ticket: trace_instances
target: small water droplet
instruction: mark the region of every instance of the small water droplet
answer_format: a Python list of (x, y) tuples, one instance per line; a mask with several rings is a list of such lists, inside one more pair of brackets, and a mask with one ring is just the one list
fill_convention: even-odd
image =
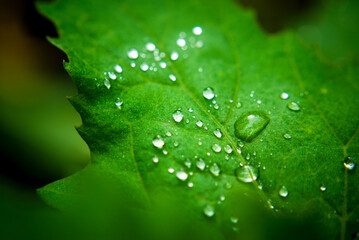
[(208, 217), (210, 217), (214, 216), (215, 212), (214, 207), (210, 205), (206, 205), (203, 210), (204, 214)]
[(148, 42), (145, 47), (148, 51), (153, 52), (154, 51), (156, 47), (154, 43), (150, 42)]
[(147, 63), (143, 63), (140, 65), (140, 69), (143, 71), (147, 71), (149, 68), (148, 64)]
[(168, 153), (168, 151), (164, 149), (163, 151), (162, 151), (164, 155), (167, 155)]
[(153, 157), (153, 162), (156, 163), (160, 162), (159, 161), (159, 158), (156, 156)]
[(236, 224), (238, 222), (238, 218), (233, 216), (231, 218), (230, 216), (230, 221), (234, 224)]
[(237, 108), (241, 108), (242, 106), (243, 105), (239, 102), (237, 102), (236, 107)]
[(109, 89), (110, 89), (111, 85), (111, 84), (108, 78), (105, 78), (103, 83), (106, 88)]
[(259, 174), (259, 170), (253, 166), (249, 165), (244, 165), (244, 166), (237, 169), (236, 170), (235, 174), (236, 174), (237, 179), (245, 183), (253, 182), (253, 181), (257, 180)]
[(192, 29), (193, 34), (197, 35), (201, 35), (202, 33), (202, 28), (199, 26), (197, 26)]
[(224, 151), (229, 154), (232, 153), (233, 150), (231, 146), (229, 145), (225, 145), (224, 147)]
[(169, 137), (173, 136), (172, 135), (171, 132), (166, 132), (166, 134), (165, 135)]
[(188, 182), (188, 187), (192, 188), (194, 185), (194, 183), (192, 182)]
[(227, 182), (226, 181), (225, 188), (227, 189), (231, 189), (232, 187), (231, 183)]
[(176, 76), (173, 74), (169, 74), (169, 79), (174, 82), (175, 80), (176, 82)]
[(175, 141), (173, 144), (174, 147), (178, 147), (179, 146), (179, 142)]
[(208, 87), (209, 88), (205, 88), (203, 91), (203, 95), (205, 99), (210, 100), (214, 98), (215, 94), (214, 95), (214, 90), (212, 88)]
[(186, 167), (190, 168), (192, 163), (191, 163), (190, 159), (186, 159), (185, 163)]
[(130, 59), (137, 59), (139, 55), (137, 50), (133, 48), (131, 49), (127, 52), (127, 54)]
[(152, 141), (153, 145), (157, 148), (161, 149), (165, 144), (164, 140), (163, 139), (160, 135), (157, 135)]
[(298, 103), (294, 102), (290, 102), (290, 104), (289, 102), (287, 106), (290, 110), (295, 111), (300, 111), (301, 109)]
[(219, 144), (215, 144), (212, 146), (212, 150), (217, 153), (219, 153), (221, 150), (221, 146)]
[(215, 176), (219, 176), (220, 172), (220, 170), (219, 166), (215, 163), (210, 167), (209, 171)]
[(196, 164), (197, 168), (201, 170), (202, 172), (204, 170), (206, 166), (205, 161), (201, 158), (197, 160)]
[(182, 121), (184, 116), (183, 115), (181, 111), (180, 110), (176, 110), (173, 114), (174, 115), (172, 115), (175, 122), (180, 122)]
[(133, 69), (136, 65), (136, 63), (132, 62), (131, 65), (131, 66)]
[(115, 102), (115, 106), (116, 105), (118, 109), (121, 109), (123, 104), (123, 100), (119, 98), (117, 98)]
[(221, 195), (220, 197), (220, 201), (222, 201), (222, 202), (226, 200), (224, 199), (226, 199), (224, 195)]
[(118, 73), (122, 73), (123, 70), (121, 66), (117, 64), (117, 65), (114, 66), (114, 70)]
[(250, 142), (262, 132), (270, 122), (270, 118), (266, 116), (263, 112), (248, 112), (244, 114), (235, 122), (235, 134), (238, 138), (243, 140), (247, 142)]
[(199, 67), (198, 70), (198, 72), (202, 73), (203, 72), (203, 68), (201, 67)]
[(204, 44), (200, 39), (199, 41), (197, 41), (195, 45), (196, 45), (197, 48), (202, 48)]
[(176, 174), (176, 177), (180, 180), (185, 181), (188, 177), (188, 175), (185, 171), (181, 170), (182, 171), (178, 171)]
[(175, 170), (174, 169), (174, 168), (170, 168), (169, 167), (168, 172), (172, 174), (172, 172), (173, 174)]
[(279, 191), (279, 195), (284, 198), (286, 198), (287, 197), (289, 192), (288, 191), (286, 187), (284, 186), (282, 186)]
[(345, 158), (344, 163), (343, 163), (346, 169), (350, 171), (354, 169), (356, 165), (356, 163), (355, 159), (349, 156)]
[(290, 134), (286, 133), (282, 136), (287, 140), (290, 140), (292, 137)]
[(287, 100), (289, 98), (289, 94), (285, 92), (283, 92), (284, 93), (281, 93), (280, 97), (282, 98), (280, 99)]
[(327, 190), (325, 189), (327, 189), (325, 185), (324, 184), (320, 186), (320, 190), (323, 192)]
[(178, 52), (172, 52), (170, 58), (172, 58), (170, 59), (174, 61), (178, 59), (179, 57), (179, 56)]
[(214, 134), (217, 138), (221, 138), (222, 137), (222, 133), (221, 133), (220, 129), (217, 129), (213, 132)]
[(179, 47), (183, 47), (187, 44), (186, 43), (185, 39), (181, 38), (179, 38), (180, 39), (177, 39), (176, 43)]

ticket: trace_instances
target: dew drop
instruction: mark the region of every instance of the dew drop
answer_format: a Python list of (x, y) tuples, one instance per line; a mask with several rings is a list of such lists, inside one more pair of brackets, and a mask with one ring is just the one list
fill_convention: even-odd
[(201, 158), (198, 160), (197, 160), (196, 164), (197, 168), (201, 170), (202, 172), (204, 170), (206, 165), (204, 160)]
[(242, 106), (243, 105), (239, 102), (237, 102), (236, 107), (237, 108), (241, 108)]
[(188, 174), (184, 171), (180, 170), (182, 171), (178, 171), (176, 174), (176, 177), (180, 180), (184, 181), (188, 178)]
[(180, 110), (176, 110), (173, 114), (174, 115), (172, 115), (175, 122), (180, 122), (182, 121), (184, 116), (183, 115), (181, 111)]
[(136, 65), (136, 63), (132, 62), (131, 65), (131, 66), (133, 69)]
[(165, 135), (169, 137), (173, 136), (172, 135), (171, 132), (166, 132), (166, 134)]
[(176, 43), (179, 47), (183, 47), (187, 44), (186, 43), (185, 39), (181, 38), (179, 38), (180, 39), (177, 39)]
[(224, 151), (229, 154), (232, 153), (233, 150), (231, 146), (229, 145), (225, 145), (224, 147)]
[(121, 66), (117, 64), (117, 65), (114, 66), (114, 70), (118, 73), (122, 73), (123, 70)]
[(159, 161), (159, 158), (156, 156), (153, 157), (153, 162), (156, 163), (160, 162)]
[(192, 188), (194, 185), (194, 183), (192, 182), (188, 182), (188, 187)]
[(133, 48), (131, 49), (127, 52), (127, 54), (130, 59), (137, 59), (139, 55), (137, 50)]
[(354, 169), (356, 165), (356, 163), (355, 159), (349, 156), (345, 158), (344, 163), (343, 163), (346, 169), (350, 171)]
[(287, 140), (290, 140), (292, 137), (290, 134), (286, 133), (282, 136)]
[(280, 99), (287, 100), (289, 98), (289, 94), (285, 92), (283, 92), (284, 93), (281, 93), (280, 97), (282, 98)]
[(164, 140), (163, 139), (160, 135), (157, 135), (152, 141), (153, 145), (157, 148), (162, 149), (162, 148), (165, 144)]
[(298, 103), (294, 102), (290, 102), (292, 103), (288, 103), (287, 107), (289, 107), (287, 108), (293, 111), (297, 111), (295, 112), (300, 111), (300, 107)]
[(204, 214), (208, 217), (210, 217), (214, 216), (215, 212), (214, 207), (210, 205), (206, 205), (203, 210)]
[(175, 51), (171, 53), (170, 57), (172, 61), (174, 61), (178, 59), (179, 57), (179, 56), (178, 52), (175, 52)]
[(160, 62), (159, 65), (162, 69), (166, 68), (167, 66), (168, 65), (164, 62)]
[(320, 186), (320, 190), (323, 192), (327, 190), (325, 189), (327, 189), (325, 185), (324, 184)]
[(174, 147), (178, 147), (179, 146), (179, 142), (175, 141), (173, 144)]
[(288, 191), (286, 187), (284, 186), (282, 186), (279, 191), (279, 195), (284, 198), (286, 198), (287, 197), (289, 192)]
[(212, 146), (212, 150), (217, 153), (219, 153), (221, 150), (221, 146), (219, 144), (215, 144)]
[(219, 166), (215, 163), (210, 167), (209, 171), (215, 176), (219, 176), (220, 172), (220, 170)]
[(214, 90), (212, 88), (208, 87), (209, 88), (205, 88), (203, 91), (203, 95), (205, 99), (210, 100), (214, 98), (215, 94), (214, 95)]
[(186, 167), (190, 168), (192, 163), (191, 163), (190, 159), (186, 159), (185, 163)]
[(145, 47), (148, 51), (153, 52), (154, 51), (156, 47), (154, 43), (150, 42), (148, 42)]
[(123, 104), (123, 100), (119, 98), (117, 98), (115, 102), (115, 106), (116, 105), (118, 109), (121, 109)]
[(221, 133), (220, 129), (217, 129), (213, 132), (214, 134), (217, 138), (221, 138), (222, 137), (222, 133)]
[(174, 82), (175, 80), (176, 82), (176, 76), (174, 74), (170, 74), (169, 77), (170, 80)]
[(238, 168), (235, 173), (238, 180), (242, 182), (247, 183), (255, 181), (258, 178), (259, 172), (258, 168), (256, 168), (253, 166), (249, 165), (245, 165), (245, 166)]
[(242, 115), (235, 123), (235, 134), (238, 138), (243, 140), (247, 142), (250, 142), (256, 137), (263, 131), (270, 121), (270, 118), (267, 116), (262, 112), (256, 112), (248, 112)]
[(147, 63), (143, 63), (140, 65), (140, 69), (143, 71), (147, 71), (149, 68), (148, 64)]
[(164, 149), (163, 151), (162, 151), (164, 155), (167, 155), (168, 153), (168, 151)]
[(103, 83), (106, 88), (109, 89), (110, 89), (111, 85), (110, 81), (108, 80), (110, 79), (105, 78)]
[(233, 216), (231, 218), (230, 216), (230, 221), (234, 224), (236, 224), (238, 222), (238, 218)]
[(202, 33), (202, 28), (199, 26), (197, 26), (192, 29), (193, 34), (197, 35), (201, 35)]
[(227, 189), (231, 189), (232, 187), (231, 183), (227, 182), (226, 183), (224, 187)]

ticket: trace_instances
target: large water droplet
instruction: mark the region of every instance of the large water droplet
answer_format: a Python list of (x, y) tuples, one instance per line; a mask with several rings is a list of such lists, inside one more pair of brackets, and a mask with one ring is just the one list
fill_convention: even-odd
[(280, 196), (285, 198), (286, 197), (287, 197), (289, 192), (288, 191), (286, 187), (284, 186), (282, 186), (279, 191), (279, 194)]
[(221, 151), (221, 146), (219, 144), (215, 144), (212, 146), (212, 150), (217, 153)]
[(210, 205), (206, 205), (203, 210), (204, 214), (209, 217), (210, 217), (214, 216), (215, 212), (214, 207)]
[(355, 159), (349, 156), (347, 157), (346, 157), (344, 161), (344, 165), (347, 170), (349, 170), (349, 171), (354, 169), (356, 165), (356, 163)]
[(237, 169), (236, 170), (235, 174), (236, 174), (237, 179), (245, 183), (253, 182), (254, 181), (258, 178), (259, 172), (258, 168), (255, 167), (250, 165), (246, 165)]
[(197, 168), (201, 170), (202, 172), (205, 168), (206, 164), (204, 160), (200, 158), (201, 159), (197, 160), (196, 164)]
[(188, 178), (188, 174), (184, 171), (180, 170), (182, 171), (178, 171), (176, 174), (176, 177), (180, 180), (184, 181)]
[(300, 111), (301, 108), (300, 107), (298, 103), (294, 102), (290, 102), (290, 104), (289, 102), (287, 106), (290, 110), (295, 111)]
[(176, 110), (173, 114), (174, 115), (172, 115), (175, 122), (181, 122), (183, 119), (183, 115), (181, 111), (180, 110)]
[(219, 166), (215, 163), (210, 167), (209, 171), (215, 176), (219, 176), (220, 172), (220, 170)]
[(214, 134), (217, 138), (221, 138), (222, 136), (222, 131), (221, 133), (220, 129), (217, 129), (213, 132)]
[(215, 94), (214, 95), (214, 90), (212, 88), (208, 87), (209, 88), (205, 88), (203, 91), (203, 95), (205, 99), (206, 98), (208, 100), (210, 100), (214, 98)]
[(247, 142), (250, 142), (256, 137), (263, 131), (270, 121), (270, 118), (266, 116), (263, 112), (259, 112), (255, 111), (257, 112), (248, 112), (242, 115), (235, 123), (235, 135), (239, 138)]
[(139, 55), (137, 50), (133, 48), (131, 49), (127, 52), (127, 54), (130, 59), (137, 59)]
[(161, 149), (165, 144), (164, 140), (163, 139), (160, 135), (157, 135), (152, 141), (153, 145), (157, 148)]

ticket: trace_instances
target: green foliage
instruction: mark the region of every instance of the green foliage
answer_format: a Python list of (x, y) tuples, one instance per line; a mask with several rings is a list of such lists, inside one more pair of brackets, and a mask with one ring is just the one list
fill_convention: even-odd
[[(64, 65), (75, 82), (79, 92), (71, 101), (82, 117), (83, 124), (78, 130), (91, 149), (92, 160), (88, 167), (73, 176), (53, 183), (39, 190), (41, 197), (50, 204), (61, 209), (67, 209), (92, 199), (100, 205), (117, 206), (110, 199), (121, 199), (121, 205), (155, 209), (167, 202), (179, 201), (181, 209), (190, 213), (190, 222), (204, 224), (213, 238), (226, 236), (231, 238), (260, 239), (267, 231), (255, 231), (270, 225), (273, 232), (282, 233), (287, 240), (289, 232), (268, 224), (273, 219), (297, 219), (310, 218), (316, 232), (324, 239), (349, 238), (358, 232), (359, 201), (358, 190), (359, 179), (356, 167), (350, 171), (343, 165), (345, 157), (350, 156), (354, 159), (359, 158), (358, 62), (350, 59), (340, 65), (321, 61), (314, 50), (300, 40), (290, 31), (274, 36), (267, 36), (256, 24), (251, 12), (245, 11), (230, 1), (145, 1), (83, 1), (61, 0), (53, 4), (41, 4), (39, 9), (57, 25), (60, 37), (50, 41), (66, 52), (70, 61)], [(235, 123), (240, 116), (251, 111), (263, 111), (271, 121), (252, 141), (243, 145), (235, 135)], [(259, 178), (251, 184), (238, 181), (235, 173), (243, 164), (259, 168)], [(160, 62), (154, 59), (155, 53), (144, 48), (147, 42), (153, 42), (163, 55), (159, 54)], [(127, 56), (128, 50), (134, 48), (145, 55), (133, 60)], [(203, 90), (209, 87), (214, 90), (215, 96), (211, 101), (203, 97)], [(180, 48), (175, 42), (184, 33), (188, 49)], [(209, 166), (203, 171), (195, 165), (200, 157)], [(201, 26), (204, 32), (198, 36), (191, 32), (194, 26)], [(157, 148), (153, 145), (153, 139), (164, 140), (165, 146)], [(179, 53), (179, 60), (170, 60), (173, 50)], [(283, 185), (288, 191), (288, 196), (278, 195)], [(143, 62), (156, 69), (140, 70)], [(300, 232), (300, 223), (295, 226), (281, 225)], [(184, 117), (180, 114), (175, 122), (173, 115), (179, 108)], [(114, 67), (119, 64), (124, 70), (116, 74)], [(238, 224), (231, 223), (230, 216), (239, 218)], [(280, 98), (282, 92), (289, 93), (289, 99)], [(208, 217), (208, 210), (214, 208), (214, 216)], [(166, 62), (166, 67), (161, 69), (160, 61)], [(108, 206), (108, 212), (119, 210)], [(215, 144), (221, 145), (221, 151), (216, 150)], [(326, 191), (319, 190), (325, 184)], [(157, 156), (158, 163), (152, 161)]]

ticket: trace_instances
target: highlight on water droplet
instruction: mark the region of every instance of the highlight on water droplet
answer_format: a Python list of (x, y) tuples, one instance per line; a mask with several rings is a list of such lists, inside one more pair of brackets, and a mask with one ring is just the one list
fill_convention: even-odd
[(143, 62), (140, 66), (140, 69), (143, 71), (147, 71), (149, 68), (148, 64), (144, 62), (144, 64)]
[(130, 59), (137, 59), (139, 55), (137, 50), (134, 48), (130, 48), (132, 49), (128, 50), (127, 55)]
[(176, 174), (176, 177), (180, 180), (185, 181), (188, 177), (188, 175), (185, 171), (181, 170), (182, 171), (178, 171)]
[(153, 157), (153, 162), (156, 163), (160, 162), (159, 161), (159, 158), (156, 156)]
[(325, 185), (324, 184), (320, 186), (320, 190), (323, 192), (327, 190), (325, 189), (327, 189)]
[(215, 94), (214, 95), (214, 90), (212, 88), (208, 87), (203, 90), (203, 95), (205, 99), (210, 100), (214, 98)]
[(117, 98), (115, 102), (115, 104), (117, 107), (117, 108), (121, 110), (123, 104), (123, 100), (119, 98)]
[(221, 146), (220, 145), (216, 143), (216, 145), (215, 143), (212, 147), (212, 150), (217, 153), (221, 152)]
[(204, 170), (206, 165), (205, 161), (201, 158), (197, 160), (196, 164), (197, 168), (201, 170), (202, 172)]
[(179, 57), (179, 56), (178, 52), (175, 51), (171, 53), (170, 57), (172, 61), (174, 61), (178, 59)]
[(243, 165), (245, 166), (236, 169), (235, 174), (238, 180), (242, 182), (247, 183), (252, 182), (258, 179), (259, 173), (259, 169), (251, 165)]
[(215, 163), (210, 167), (209, 171), (215, 176), (219, 176), (220, 172), (220, 170), (219, 166)]
[(118, 64), (114, 66), (114, 70), (118, 73), (122, 73), (123, 70), (122, 67)]
[(210, 217), (214, 216), (215, 212), (215, 211), (214, 207), (210, 205), (206, 205), (203, 210), (204, 214), (208, 217)]
[(289, 98), (289, 94), (285, 92), (283, 92), (284, 93), (281, 93), (280, 97), (282, 98), (280, 99), (287, 100)]
[(243, 114), (235, 123), (235, 134), (238, 138), (247, 142), (250, 142), (262, 132), (270, 122), (270, 118), (267, 116), (262, 112), (254, 111), (256, 112), (248, 112)]
[(146, 43), (146, 46), (145, 47), (148, 51), (153, 52), (154, 51), (156, 47), (154, 43), (150, 42)]
[(186, 44), (186, 40), (182, 38), (178, 38), (180, 39), (177, 39), (176, 44), (180, 47), (184, 47)]
[(176, 110), (173, 114), (174, 115), (172, 115), (175, 122), (180, 122), (182, 121), (184, 116), (180, 110)]
[(224, 147), (224, 151), (229, 154), (232, 153), (233, 150), (231, 146), (229, 145), (225, 145)]
[(202, 33), (202, 28), (199, 26), (195, 26), (192, 30), (193, 34), (197, 35), (201, 35)]
[(233, 216), (231, 218), (230, 216), (230, 221), (234, 224), (236, 224), (238, 222), (238, 218)]
[(169, 167), (168, 172), (172, 174), (172, 172), (173, 174), (175, 170), (174, 169), (174, 168), (170, 168)]
[(169, 74), (169, 79), (174, 82), (175, 80), (176, 82), (176, 76), (173, 74)]
[(284, 198), (286, 198), (287, 197), (289, 193), (286, 187), (284, 186), (282, 186), (279, 190), (279, 195)]
[(157, 148), (162, 149), (165, 144), (164, 140), (163, 139), (160, 135), (157, 135), (152, 141), (153, 145)]
[(294, 111), (296, 112), (301, 110), (301, 109), (298, 103), (294, 102), (291, 102), (287, 104), (288, 109), (292, 110), (290, 111)]
[(203, 126), (203, 122), (199, 120), (196, 122), (196, 124), (198, 127), (202, 127)]
[(188, 184), (188, 187), (192, 188), (194, 185), (194, 183), (192, 182), (188, 182), (187, 186)]
[(344, 161), (344, 163), (343, 163), (345, 168), (350, 171), (354, 169), (356, 165), (356, 163), (355, 159), (349, 156), (347, 156)]
[(222, 136), (222, 131), (221, 133), (220, 129), (217, 129), (213, 132), (214, 134), (217, 138), (221, 138)]

